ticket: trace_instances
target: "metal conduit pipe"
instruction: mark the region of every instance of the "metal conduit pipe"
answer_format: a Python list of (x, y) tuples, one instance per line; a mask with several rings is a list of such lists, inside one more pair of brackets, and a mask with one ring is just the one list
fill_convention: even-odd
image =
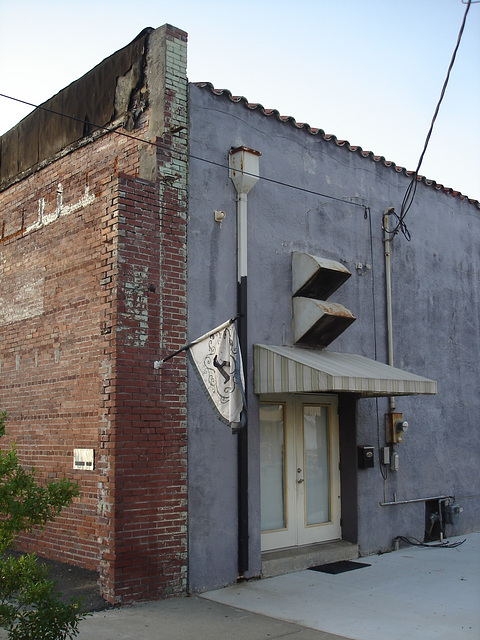
[[(425, 502), (434, 501), (438, 501), (438, 517), (440, 528), (440, 541), (444, 542), (443, 541), (444, 537), (444, 525), (442, 515), (441, 503), (451, 500), (455, 501), (455, 496), (437, 496), (422, 498), (412, 499), (399, 501), (387, 502), (379, 502), (379, 506), (389, 506)], [(398, 550), (398, 542), (396, 538), (395, 545), (395, 550)]]
[[(248, 228), (247, 207), (247, 195), (259, 178), (259, 160), (260, 152), (242, 146), (230, 150), (229, 159), (229, 175), (237, 192), (237, 296), (238, 332), (241, 353), (243, 361), (245, 386), (248, 390), (248, 341), (247, 336), (248, 300), (247, 277), (247, 232)], [(242, 578), (249, 568), (249, 516), (248, 493), (248, 415), (244, 427), (238, 431), (237, 440), (237, 485), (238, 507), (238, 576)]]
[(446, 496), (444, 495), (442, 496), (437, 496), (421, 498), (405, 500), (398, 501), (384, 502), (379, 502), (379, 506), (389, 506), (405, 504), (433, 501), (441, 501), (449, 499), (455, 499), (455, 497), (450, 495)]
[[(384, 240), (385, 270), (386, 305), (387, 327), (388, 359), (388, 364), (393, 367), (394, 366), (393, 353), (393, 331), (392, 308), (391, 263), (390, 243), (393, 241), (389, 233), (389, 215), (393, 208), (389, 208), (384, 213), (383, 218)], [(389, 396), (389, 407), (392, 414), (395, 410), (395, 401), (393, 396)]]

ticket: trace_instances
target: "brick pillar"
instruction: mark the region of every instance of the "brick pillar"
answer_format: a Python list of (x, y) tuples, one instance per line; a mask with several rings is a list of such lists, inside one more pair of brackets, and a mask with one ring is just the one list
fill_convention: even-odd
[(185, 345), (187, 331), (186, 262), (187, 172), (188, 168), (187, 135), (186, 34), (168, 26), (163, 28), (165, 36), (165, 98), (163, 119), (164, 133), (156, 138), (156, 181), (119, 173), (116, 196), (112, 200), (117, 206), (117, 243), (116, 306), (112, 330), (114, 334), (108, 404), (108, 432), (105, 436), (108, 462), (105, 507), (108, 521), (102, 561), (102, 577), (104, 594), (110, 602), (125, 603), (140, 599), (152, 599), (185, 593), (187, 585), (187, 490), (186, 359), (183, 353), (158, 372), (154, 370), (152, 362)]

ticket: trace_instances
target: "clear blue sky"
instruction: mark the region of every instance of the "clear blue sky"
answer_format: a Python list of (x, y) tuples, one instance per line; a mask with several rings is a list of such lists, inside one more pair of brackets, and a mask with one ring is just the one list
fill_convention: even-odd
[[(170, 23), (189, 33), (188, 77), (192, 81), (209, 81), (217, 88), (228, 88), (231, 92), (322, 129), (411, 170), (416, 167), (451, 58), (466, 7), (461, 0), (247, 0), (141, 0), (137, 2), (122, 0), (35, 0), (0, 0), (0, 92), (37, 104), (47, 99), (129, 42), (145, 27)], [(480, 3), (471, 6), (464, 35), (446, 94), (420, 173), (480, 201)], [(29, 109), (0, 97), (0, 134), (9, 129), (27, 114)]]

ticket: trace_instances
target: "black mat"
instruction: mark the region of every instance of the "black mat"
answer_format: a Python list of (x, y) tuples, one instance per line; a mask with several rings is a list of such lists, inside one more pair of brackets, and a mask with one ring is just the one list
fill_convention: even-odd
[(371, 566), (370, 564), (358, 562), (348, 561), (339, 561), (337, 562), (311, 567), (308, 569), (310, 570), (332, 574), (336, 575), (342, 573), (358, 569), (365, 567)]

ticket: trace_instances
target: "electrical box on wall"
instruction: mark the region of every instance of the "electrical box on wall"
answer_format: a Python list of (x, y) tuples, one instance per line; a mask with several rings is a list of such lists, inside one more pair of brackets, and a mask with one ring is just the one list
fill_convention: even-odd
[(460, 513), (464, 512), (462, 507), (455, 502), (454, 502), (445, 505), (445, 523), (448, 524), (454, 525), (458, 524)]
[(403, 419), (403, 414), (401, 413), (390, 412), (390, 413), (385, 414), (386, 426), (386, 431), (385, 435), (387, 444), (393, 444), (402, 443), (404, 438), (404, 433), (408, 428), (408, 422)]
[(383, 447), (381, 450), (381, 460), (384, 465), (390, 465), (391, 461), (391, 448), (387, 446), (388, 447)]
[(358, 469), (374, 468), (374, 446), (357, 446), (358, 462)]
[(81, 470), (94, 470), (94, 449), (74, 449), (74, 457), (73, 468)]

